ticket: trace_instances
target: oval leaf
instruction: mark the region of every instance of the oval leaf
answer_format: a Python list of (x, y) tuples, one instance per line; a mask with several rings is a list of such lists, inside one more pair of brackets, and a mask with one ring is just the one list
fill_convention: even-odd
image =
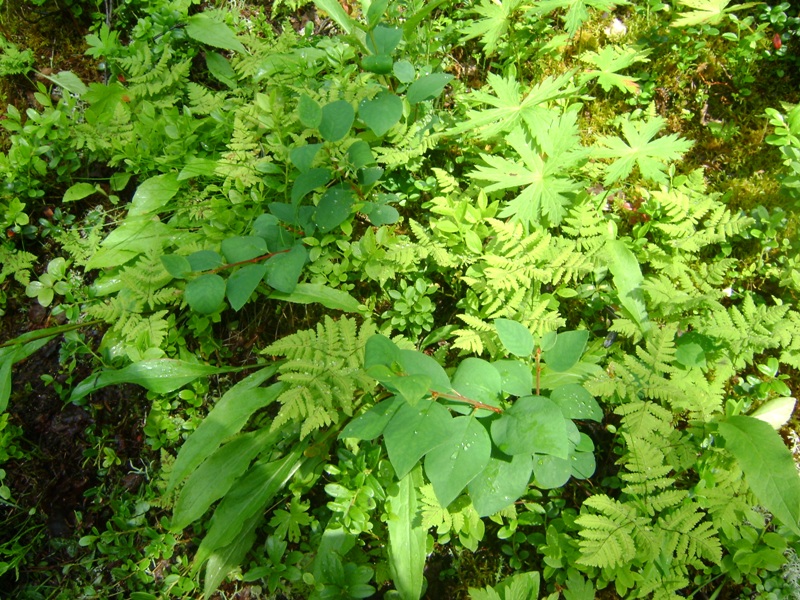
[(335, 142), (344, 138), (351, 129), (355, 116), (355, 112), (351, 105), (347, 101), (341, 100), (325, 105), (322, 109), (321, 121), (319, 127), (320, 134), (326, 141)]
[(409, 86), (406, 97), (410, 104), (415, 104), (419, 102), (435, 98), (441, 94), (445, 87), (453, 78), (453, 76), (445, 73), (435, 73), (422, 77)]
[(501, 342), (506, 350), (510, 353), (520, 357), (529, 357), (533, 353), (534, 345), (534, 340), (533, 336), (527, 327), (516, 321), (501, 318), (495, 320), (494, 324)]
[(193, 310), (201, 314), (212, 314), (218, 311), (222, 306), (225, 297), (226, 285), (225, 280), (217, 274), (204, 274), (188, 283), (184, 292), (184, 297), (186, 301)]
[(254, 264), (244, 266), (233, 273), (228, 280), (226, 291), (227, 298), (232, 308), (236, 311), (240, 310), (249, 299), (266, 273), (267, 267), (262, 264)]
[(557, 456), (566, 460), (569, 454), (569, 442), (566, 423), (560, 408), (548, 399), (540, 396), (527, 396), (518, 399), (500, 418), (492, 422), (491, 428), (492, 438), (500, 450), (508, 455), (525, 454), (544, 454)]

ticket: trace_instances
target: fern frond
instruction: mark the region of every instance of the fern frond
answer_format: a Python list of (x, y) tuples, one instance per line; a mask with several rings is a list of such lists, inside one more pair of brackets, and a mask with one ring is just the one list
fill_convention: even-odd
[(359, 401), (359, 393), (374, 387), (374, 381), (362, 371), (364, 349), (367, 339), (375, 333), (375, 326), (368, 322), (362, 325), (359, 331), (354, 320), (346, 318), (336, 321), (326, 316), (323, 322), (318, 324), (316, 329), (303, 330), (280, 339), (263, 350), (266, 354), (286, 356), (286, 360), (279, 368), (279, 379), (290, 384), (289, 388), (278, 397), (281, 407), (271, 426), (273, 431), (290, 422), (301, 424), (301, 436), (305, 437), (318, 429), (339, 422), (343, 415), (351, 416)]
[(614, 568), (632, 562), (636, 556), (635, 532), (646, 525), (646, 520), (638, 516), (632, 506), (617, 501), (603, 494), (590, 497), (584, 501), (580, 515), (574, 521), (580, 527), (579, 534), (581, 538), (579, 542), (581, 556), (577, 562), (584, 565), (602, 568)]

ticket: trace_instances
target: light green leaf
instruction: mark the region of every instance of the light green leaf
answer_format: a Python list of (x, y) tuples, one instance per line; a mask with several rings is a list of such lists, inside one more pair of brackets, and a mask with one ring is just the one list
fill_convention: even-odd
[(767, 423), (758, 419), (746, 416), (733, 416), (719, 423), (719, 432), (725, 440), (725, 447), (737, 460), (753, 493), (760, 503), (776, 517), (781, 523), (791, 529), (796, 535), (800, 535), (800, 479), (792, 455), (777, 432)]
[(299, 101), (298, 108), (299, 117), (301, 122), (305, 127), (312, 128), (316, 128), (320, 125), (322, 118), (322, 110), (318, 103), (307, 95), (306, 94), (302, 94)]
[(750, 416), (763, 421), (771, 425), (774, 429), (778, 430), (789, 421), (794, 411), (796, 403), (796, 399), (792, 397), (783, 397), (770, 400), (753, 412)]
[[(390, 56), (393, 52), (401, 40), (403, 33), (401, 29), (378, 24), (366, 37), (366, 45), (369, 51), (374, 55), (381, 55)], [(391, 69), (391, 61), (388, 68)]]
[(224, 298), (226, 291), (226, 282), (220, 275), (210, 274), (204, 274), (189, 282), (184, 291), (184, 298), (188, 305), (196, 312), (207, 315), (215, 313), (222, 308)]
[(232, 89), (238, 87), (236, 82), (237, 76), (235, 71), (231, 66), (227, 58), (216, 52), (206, 52), (206, 64), (209, 71), (214, 77)]
[(193, 271), (190, 263), (186, 257), (175, 254), (168, 254), (160, 257), (161, 262), (167, 272), (173, 277), (179, 279), (185, 279), (187, 275)]
[(764, 3), (758, 2), (753, 2), (738, 4), (728, 8), (731, 0), (679, 0), (679, 4), (694, 10), (690, 12), (685, 12), (679, 13), (671, 24), (672, 27), (691, 27), (704, 24), (707, 25), (719, 25), (727, 14), (735, 11), (739, 11)]
[(441, 94), (445, 87), (453, 78), (453, 76), (445, 73), (434, 73), (422, 77), (410, 85), (406, 93), (406, 98), (411, 105), (416, 104), (423, 101), (433, 99), (437, 97)]
[(580, 78), (583, 83), (595, 78), (605, 92), (609, 92), (614, 87), (624, 92), (639, 93), (638, 78), (622, 75), (618, 72), (640, 62), (650, 62), (647, 58), (649, 51), (642, 51), (630, 46), (624, 48), (613, 45), (606, 45), (598, 52), (590, 51), (584, 52), (579, 59), (598, 68), (586, 71)]
[(301, 304), (319, 303), (329, 309), (352, 313), (360, 313), (364, 311), (361, 304), (347, 292), (320, 284), (298, 283), (293, 292), (287, 294), (276, 290), (270, 294), (270, 298)]
[[(410, 83), (414, 81), (416, 76), (416, 72), (412, 63), (404, 59), (394, 63), (393, 68), (393, 72), (396, 78), (402, 83)], [(359, 111), (360, 115), (361, 111)]]
[(286, 388), (285, 384), (279, 383), (266, 388), (258, 387), (276, 373), (277, 367), (269, 366), (250, 375), (229, 389), (214, 406), (195, 431), (191, 433), (180, 449), (170, 475), (167, 490), (169, 492), (217, 449), (224, 440), (234, 435), (243, 427), (254, 412), (272, 403)]
[(129, 216), (138, 215), (145, 215), (157, 212), (166, 205), (166, 203), (176, 195), (180, 188), (180, 184), (175, 173), (169, 173), (148, 178), (139, 185), (134, 195), (130, 205)]
[(204, 600), (209, 600), (230, 572), (242, 565), (247, 553), (252, 547), (256, 538), (256, 529), (264, 517), (261, 513), (256, 513), (244, 523), (239, 534), (233, 542), (212, 552), (208, 559), (205, 572), (204, 589)]
[(83, 182), (74, 184), (65, 191), (63, 198), (63, 202), (70, 202), (80, 200), (89, 196), (97, 192), (98, 190), (97, 186), (93, 184)]
[(331, 231), (347, 220), (351, 214), (351, 209), (355, 199), (353, 192), (349, 189), (337, 186), (329, 189), (323, 194), (319, 202), (315, 216), (317, 227), (321, 233), (326, 233)]
[[(452, 386), (458, 393), (467, 398), (478, 401), (491, 406), (499, 407), (502, 388), (502, 379), (500, 373), (493, 365), (486, 361), (475, 357), (468, 357), (460, 363), (452, 378)], [(456, 411), (465, 414), (472, 412), (472, 407), (465, 403), (455, 403), (450, 407)], [(485, 417), (494, 413), (486, 409), (481, 409), (475, 412), (477, 417)]]
[(427, 555), (426, 542), (427, 533), (418, 517), (419, 505), (415, 480), (420, 478), (417, 471), (405, 474), (387, 495), (387, 505), (389, 516), (387, 521), (389, 562), (393, 582), (402, 600), (419, 600), (422, 593), (424, 567)]
[(498, 45), (506, 34), (512, 21), (523, 0), (483, 0), (480, 5), (474, 8), (473, 12), (484, 18), (470, 21), (460, 30), (465, 34), (461, 39), (462, 43), (480, 36), (486, 57), (493, 55), (497, 49)]
[(289, 251), (276, 254), (266, 262), (267, 268), (266, 282), (277, 291), (292, 295), (297, 286), (299, 277), (302, 271), (308, 257), (308, 251), (301, 245), (295, 245)]
[(317, 9), (327, 13), (346, 34), (351, 35), (358, 27), (358, 23), (347, 14), (341, 4), (336, 0), (313, 0)]
[(523, 396), (531, 395), (533, 383), (533, 376), (531, 367), (518, 360), (503, 359), (492, 363), (495, 369), (500, 373), (502, 382), (502, 389), (505, 393), (520, 397)]
[(488, 464), (491, 456), (492, 443), (488, 432), (474, 416), (461, 416), (450, 420), (448, 434), (442, 444), (426, 454), (424, 462), (425, 473), (432, 484), (437, 497), (442, 507), (447, 507), (479, 473), (483, 471)]
[(150, 391), (162, 394), (171, 392), (199, 378), (222, 373), (239, 371), (241, 368), (222, 367), (193, 363), (180, 360), (164, 358), (160, 359), (149, 359), (135, 363), (121, 369), (113, 370), (104, 370), (90, 376), (79, 383), (73, 390), (70, 396), (70, 402), (76, 402), (97, 390), (107, 386), (128, 383), (139, 385)]
[(638, 262), (635, 256), (622, 240), (607, 240), (605, 247), (605, 252), (608, 262), (608, 267), (612, 274), (614, 283), (617, 288), (620, 303), (633, 321), (637, 323), (645, 335), (652, 328), (648, 316), (642, 286), (644, 279)]
[(552, 489), (563, 487), (569, 480), (572, 474), (572, 465), (570, 459), (551, 455), (538, 455), (534, 457), (533, 465), (534, 479), (536, 486), (545, 489)]
[(530, 357), (533, 352), (534, 346), (534, 341), (533, 336), (527, 327), (516, 321), (501, 318), (495, 319), (494, 324), (501, 342), (506, 350), (512, 354), (519, 357)]
[(565, 417), (569, 419), (590, 420), (601, 422), (603, 417), (603, 411), (593, 396), (581, 385), (572, 383), (560, 386), (554, 389), (550, 396), (551, 401), (558, 405), (561, 409)]
[(579, 330), (577, 331), (569, 331), (558, 333), (554, 345), (548, 349), (542, 352), (542, 359), (551, 370), (558, 372), (564, 372), (569, 370), (578, 363), (586, 347), (589, 333), (585, 330)]
[(226, 24), (216, 20), (209, 16), (208, 13), (201, 13), (188, 17), (186, 31), (188, 36), (197, 41), (210, 46), (227, 50), (236, 51), (242, 53), (246, 53), (246, 49), (242, 43), (238, 40), (235, 34)]
[(42, 73), (37, 73), (41, 76), (49, 80), (58, 86), (69, 92), (78, 96), (81, 96), (90, 90), (80, 79), (77, 75), (70, 71), (61, 71), (57, 74), (53, 75), (45, 75)]

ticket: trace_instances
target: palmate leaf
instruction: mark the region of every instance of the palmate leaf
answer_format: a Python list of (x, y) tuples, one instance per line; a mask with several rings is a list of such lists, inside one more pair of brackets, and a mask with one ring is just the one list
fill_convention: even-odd
[(627, 115), (622, 118), (621, 128), (625, 140), (615, 136), (601, 136), (598, 140), (599, 147), (592, 152), (595, 158), (609, 158), (616, 159), (607, 167), (604, 184), (608, 186), (630, 175), (634, 166), (638, 166), (641, 176), (657, 183), (667, 183), (666, 171), (666, 163), (680, 158), (694, 145), (691, 141), (680, 139), (677, 134), (670, 134), (657, 139), (653, 139), (666, 123), (662, 117), (655, 117), (647, 121), (634, 121)]
[(487, 78), (488, 84), (494, 93), (489, 93), (481, 90), (473, 92), (470, 98), (473, 103), (490, 105), (494, 108), (468, 111), (466, 121), (452, 129), (448, 133), (455, 134), (476, 130), (479, 138), (488, 139), (505, 133), (509, 133), (524, 125), (539, 142), (539, 137), (546, 136), (551, 123), (559, 113), (548, 106), (555, 100), (570, 97), (577, 93), (578, 89), (572, 82), (572, 72), (554, 78), (547, 77), (537, 84), (523, 97), (519, 82), (512, 78), (506, 78), (490, 73)]
[(716, 25), (720, 23), (725, 15), (735, 10), (743, 10), (761, 3), (757, 2), (752, 2), (741, 4), (728, 8), (731, 0), (680, 0), (678, 4), (694, 10), (690, 12), (679, 13), (676, 18), (671, 24), (672, 27), (689, 27), (703, 24)]
[(482, 15), (483, 19), (469, 23), (462, 31), (465, 35), (461, 39), (462, 43), (480, 36), (487, 57), (493, 55), (501, 38), (506, 34), (513, 15), (523, 0), (503, 0), (499, 2), (492, 0), (482, 0), (480, 6), (476, 7), (473, 12)]
[(586, 157), (586, 153), (578, 143), (574, 112), (570, 111), (555, 120), (546, 133), (545, 143), (538, 149), (530, 143), (522, 129), (517, 128), (507, 138), (507, 142), (519, 155), (519, 160), (510, 160), (499, 156), (481, 155), (488, 166), (481, 166), (467, 175), (471, 178), (494, 183), (484, 188), (486, 192), (525, 186), (518, 196), (510, 200), (499, 216), (513, 218), (528, 227), (545, 219), (552, 225), (558, 225), (565, 215), (575, 193), (581, 189), (581, 184), (568, 176), (570, 170), (580, 164)]
[(626, 0), (543, 0), (536, 3), (534, 7), (535, 12), (541, 15), (548, 14), (556, 10), (561, 9), (566, 11), (563, 17), (565, 28), (567, 32), (570, 36), (574, 35), (584, 22), (588, 20), (589, 16), (588, 7), (605, 12), (610, 12), (617, 6), (629, 4)]
[(621, 75), (618, 72), (638, 62), (650, 62), (647, 58), (649, 51), (642, 51), (630, 46), (626, 47), (607, 45), (598, 52), (591, 51), (585, 52), (580, 56), (580, 60), (598, 68), (586, 71), (581, 77), (582, 84), (595, 77), (603, 90), (609, 92), (613, 86), (624, 92), (639, 93), (639, 87), (636, 78)]

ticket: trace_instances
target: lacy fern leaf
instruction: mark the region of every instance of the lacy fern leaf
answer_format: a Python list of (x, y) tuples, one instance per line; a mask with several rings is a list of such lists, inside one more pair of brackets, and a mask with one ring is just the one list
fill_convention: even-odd
[(278, 398), (281, 407), (271, 426), (273, 432), (291, 421), (301, 425), (301, 437), (305, 437), (314, 431), (328, 425), (338, 423), (343, 415), (351, 416), (359, 403), (359, 393), (374, 387), (374, 380), (363, 372), (364, 349), (367, 339), (375, 333), (375, 326), (368, 322), (362, 325), (359, 331), (355, 321), (346, 317), (336, 321), (326, 316), (324, 322), (317, 325), (316, 329), (304, 330), (283, 338), (264, 349), (261, 353), (285, 356), (286, 360), (279, 368), (279, 379), (290, 385)]

